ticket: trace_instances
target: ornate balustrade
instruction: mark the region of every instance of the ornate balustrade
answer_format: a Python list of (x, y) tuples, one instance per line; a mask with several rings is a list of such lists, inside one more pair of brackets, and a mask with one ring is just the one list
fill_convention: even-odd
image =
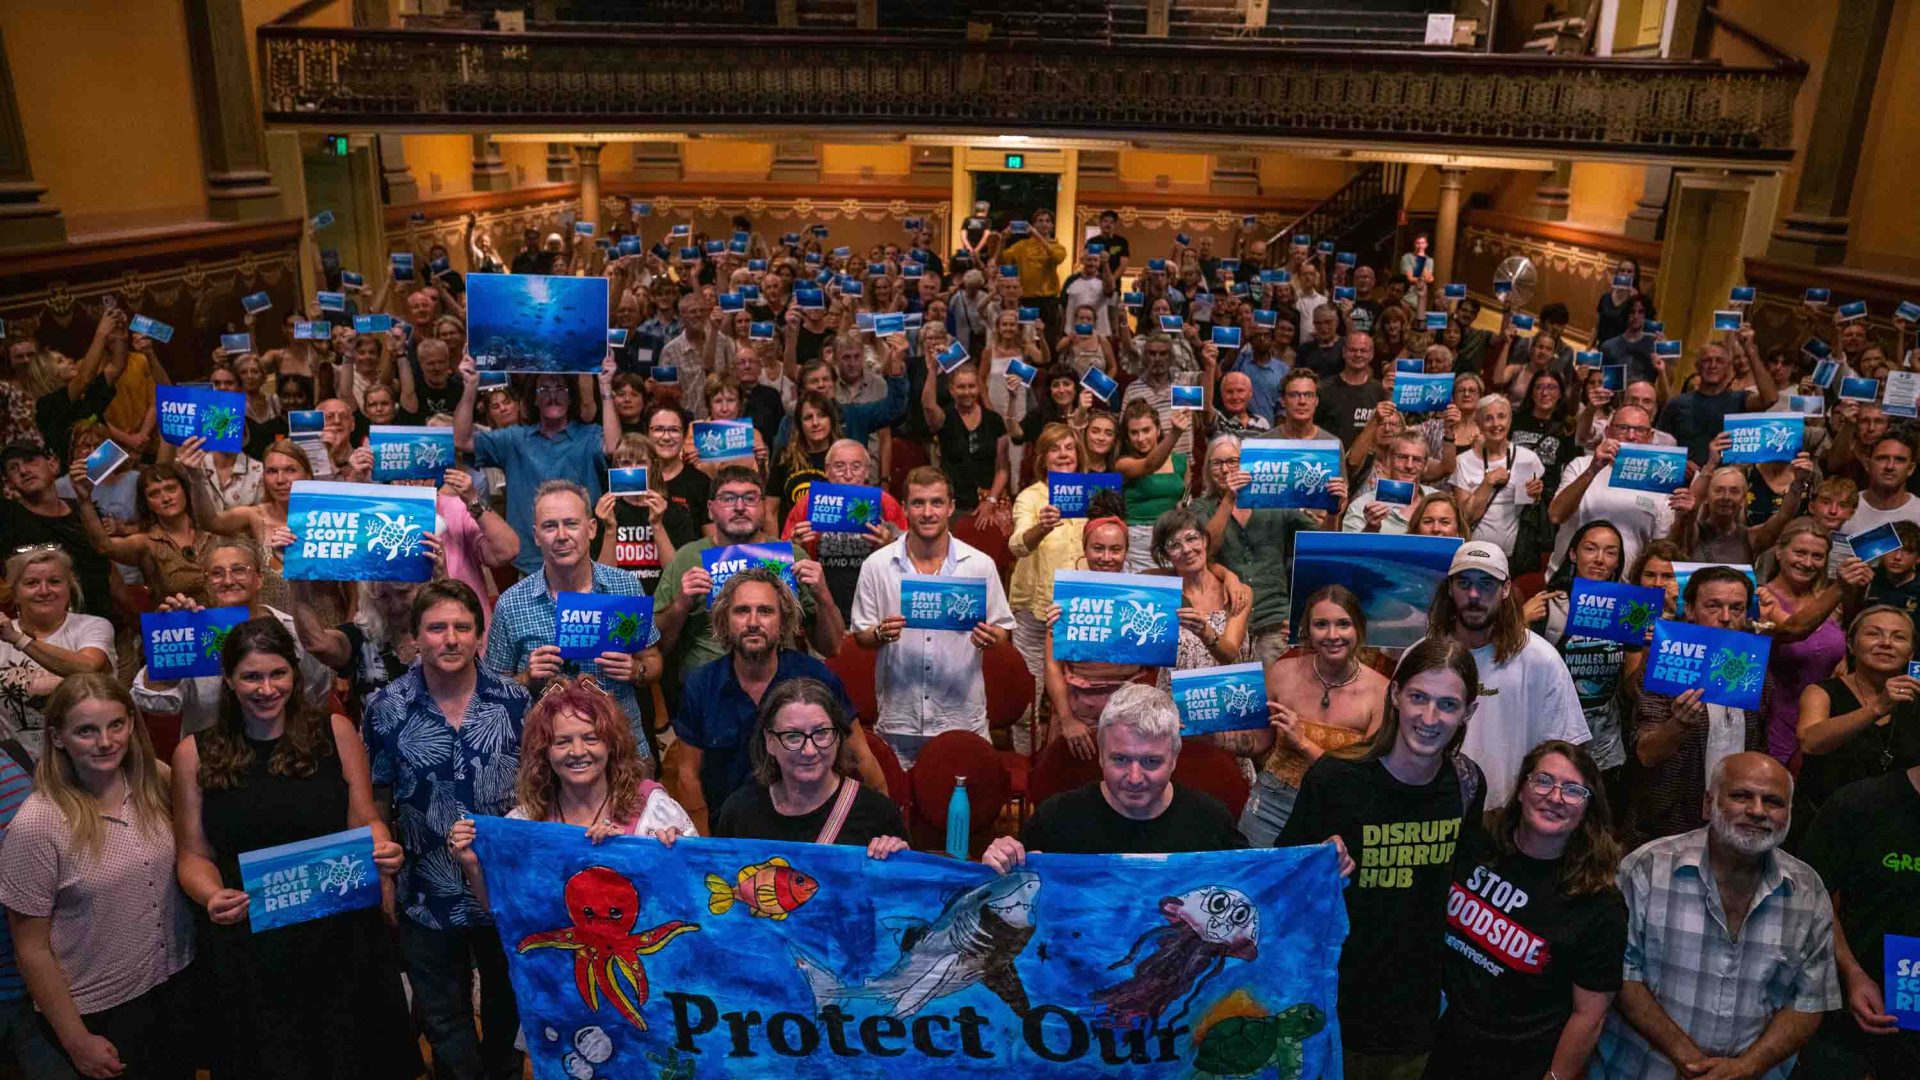
[(1738, 68), (1712, 63), (1406, 51), (1278, 48), (1257, 43), (969, 41), (943, 34), (634, 32), (504, 34), (484, 31), (343, 29), (270, 24), (258, 29), (264, 113), (268, 124), (408, 129), (710, 130), (726, 126), (1013, 132), (1177, 132), (1202, 137), (1402, 146), (1773, 165), (1790, 160), (1792, 104), (1806, 69), (1796, 62)]

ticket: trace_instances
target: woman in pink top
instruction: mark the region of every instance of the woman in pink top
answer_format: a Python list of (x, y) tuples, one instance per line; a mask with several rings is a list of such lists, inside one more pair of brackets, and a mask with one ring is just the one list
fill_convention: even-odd
[(1776, 544), (1778, 571), (1757, 593), (1761, 621), (1773, 623), (1773, 645), (1769, 666), (1777, 685), (1768, 717), (1768, 753), (1785, 764), (1799, 751), (1798, 724), (1801, 693), (1808, 687), (1830, 677), (1846, 653), (1847, 641), (1836, 612), (1850, 596), (1856, 601), (1872, 578), (1871, 566), (1855, 558), (1842, 563), (1837, 580), (1827, 576), (1831, 538), (1826, 529), (1810, 518), (1799, 518), (1787, 525)]

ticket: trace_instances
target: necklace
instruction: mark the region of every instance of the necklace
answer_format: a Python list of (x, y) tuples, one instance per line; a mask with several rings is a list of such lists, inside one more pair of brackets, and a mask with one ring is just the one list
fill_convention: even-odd
[(1347, 686), (1357, 679), (1359, 668), (1357, 657), (1352, 663), (1344, 678), (1337, 682), (1330, 682), (1321, 674), (1317, 660), (1310, 660), (1309, 666), (1316, 679), (1324, 687), (1320, 705), (1323, 710), (1329, 708), (1331, 691)]

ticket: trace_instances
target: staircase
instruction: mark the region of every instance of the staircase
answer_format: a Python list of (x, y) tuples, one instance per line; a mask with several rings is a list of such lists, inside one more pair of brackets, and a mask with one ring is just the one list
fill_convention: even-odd
[(1273, 235), (1269, 242), (1269, 258), (1277, 258), (1289, 248), (1291, 236), (1305, 233), (1316, 241), (1333, 240), (1336, 250), (1356, 252), (1362, 264), (1380, 266), (1393, 254), (1404, 190), (1406, 168), (1405, 164), (1375, 162), (1367, 165), (1338, 190)]

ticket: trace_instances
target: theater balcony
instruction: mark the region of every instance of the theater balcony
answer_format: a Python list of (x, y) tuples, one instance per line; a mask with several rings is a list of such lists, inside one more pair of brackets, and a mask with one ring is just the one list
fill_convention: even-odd
[[(298, 13), (258, 28), (257, 42), (264, 120), (270, 128), (375, 131), (899, 132), (1053, 136), (1145, 133), (1265, 146), (1471, 153), (1776, 169), (1793, 158), (1793, 109), (1807, 66), (1758, 43), (1729, 60), (1724, 49), (1690, 50), (1711, 60), (1554, 52), (1567, 27), (1502, 29), (1451, 16), (1455, 4), (1404, 0), (1134, 0), (987, 0), (880, 4), (879, 0), (566, 1), (537, 3), (528, 23), (478, 6), (388, 29), (302, 25)], [(1738, 34), (1738, 29), (1708, 18), (1697, 34)]]

